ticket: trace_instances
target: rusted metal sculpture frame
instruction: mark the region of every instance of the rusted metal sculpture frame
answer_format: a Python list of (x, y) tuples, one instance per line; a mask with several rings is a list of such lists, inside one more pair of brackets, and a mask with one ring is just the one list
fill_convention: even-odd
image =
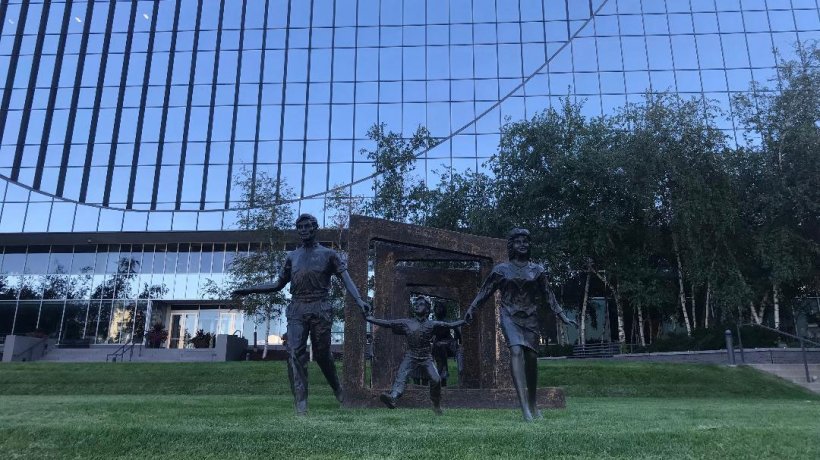
[[(408, 317), (409, 293), (415, 292), (453, 300), (466, 307), (493, 266), (507, 258), (506, 240), (490, 238), (360, 216), (351, 216), (348, 249), (348, 272), (357, 286), (367, 286), (369, 255), (375, 253), (376, 295), (374, 302), (374, 316), (384, 318)], [(510, 379), (508, 350), (499, 329), (497, 308), (485, 306), (470, 325), (462, 330), (465, 362), (465, 388), (446, 388), (442, 402), (448, 407), (515, 407), (515, 398)], [(403, 352), (403, 341), (388, 331), (375, 330), (372, 387), (366, 380), (366, 323), (354, 308), (346, 308), (343, 377), (345, 392), (345, 407), (378, 406), (377, 393), (388, 387)], [(479, 263), (479, 271), (430, 267), (396, 266), (399, 261), (470, 261)], [(558, 388), (539, 389), (539, 406), (544, 407), (564, 407), (563, 393)], [(426, 391), (408, 391), (402, 399), (402, 406), (429, 406)]]

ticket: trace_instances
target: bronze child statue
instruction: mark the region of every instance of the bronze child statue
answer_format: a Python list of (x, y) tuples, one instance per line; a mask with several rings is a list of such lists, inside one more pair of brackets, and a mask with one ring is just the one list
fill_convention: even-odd
[(379, 326), (392, 328), (393, 333), (407, 336), (407, 350), (403, 360), (400, 365), (391, 391), (383, 393), (380, 398), (389, 408), (394, 409), (398, 398), (402, 395), (405, 389), (407, 380), (413, 370), (418, 369), (429, 378), (430, 395), (433, 405), (434, 412), (438, 415), (443, 414), (440, 403), (441, 395), (441, 379), (434, 363), (431, 350), (431, 342), (435, 338), (437, 330), (456, 328), (464, 324), (464, 320), (449, 322), (429, 320), (431, 305), (429, 299), (419, 296), (412, 300), (412, 308), (413, 318), (390, 320), (378, 319), (371, 316), (367, 316), (367, 321)]
[[(447, 386), (449, 376), (448, 361), (448, 357), (454, 357), (456, 366), (458, 383), (460, 384), (463, 372), (463, 358), (460, 345), (461, 341), (461, 332), (460, 328), (441, 328), (436, 330), (433, 345), (433, 355), (441, 380), (443, 388)], [(433, 318), (438, 321), (445, 321), (447, 314), (447, 310), (445, 304), (438, 302), (433, 306)]]
[(500, 291), (500, 326), (510, 351), (512, 380), (518, 395), (523, 417), (527, 421), (531, 421), (535, 418), (541, 418), (541, 414), (536, 406), (537, 374), (538, 368), (536, 346), (540, 334), (538, 324), (537, 311), (545, 302), (557, 317), (565, 323), (577, 327), (577, 323), (566, 316), (549, 286), (548, 275), (544, 267), (530, 261), (530, 233), (527, 229), (515, 228), (509, 234), (507, 238), (509, 261), (495, 266), (465, 314), (465, 320), (470, 323), (477, 309), (497, 291)]

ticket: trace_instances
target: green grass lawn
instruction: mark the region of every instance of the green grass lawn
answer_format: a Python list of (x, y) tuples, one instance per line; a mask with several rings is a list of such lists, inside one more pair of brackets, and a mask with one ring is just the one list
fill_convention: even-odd
[(0, 458), (186, 458), (474, 458), (820, 458), (820, 398), (793, 385), (746, 368), (703, 366), (560, 361), (541, 364), (541, 384), (563, 386), (567, 395), (567, 409), (546, 411), (544, 419), (531, 424), (522, 423), (518, 410), (447, 410), (442, 418), (425, 409), (382, 409), (360, 410), (340, 409), (316, 367), (311, 368), (310, 416), (300, 419), (293, 414), (284, 363), (76, 364), (29, 363), (0, 365)]

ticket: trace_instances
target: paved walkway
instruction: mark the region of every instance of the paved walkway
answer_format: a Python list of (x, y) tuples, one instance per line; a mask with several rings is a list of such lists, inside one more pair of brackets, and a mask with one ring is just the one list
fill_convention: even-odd
[(809, 373), (813, 381), (808, 383), (806, 379), (805, 368), (803, 364), (750, 364), (750, 366), (762, 371), (770, 373), (786, 380), (804, 387), (816, 393), (820, 393), (820, 364), (809, 364)]

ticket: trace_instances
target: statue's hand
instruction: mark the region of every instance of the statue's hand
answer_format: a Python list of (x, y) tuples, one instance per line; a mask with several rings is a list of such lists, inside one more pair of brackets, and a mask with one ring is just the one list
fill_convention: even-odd
[(371, 305), (365, 301), (361, 299), (358, 303), (359, 308), (361, 309), (362, 313), (366, 318), (371, 316), (372, 310), (373, 310)]
[(568, 318), (565, 313), (562, 312), (559, 316), (559, 317), (565, 324), (575, 326), (573, 327), (578, 328), (578, 326), (577, 322), (573, 319)]
[(473, 309), (469, 308), (465, 314), (464, 317), (464, 321), (467, 325), (471, 323), (473, 319), (474, 313)]

